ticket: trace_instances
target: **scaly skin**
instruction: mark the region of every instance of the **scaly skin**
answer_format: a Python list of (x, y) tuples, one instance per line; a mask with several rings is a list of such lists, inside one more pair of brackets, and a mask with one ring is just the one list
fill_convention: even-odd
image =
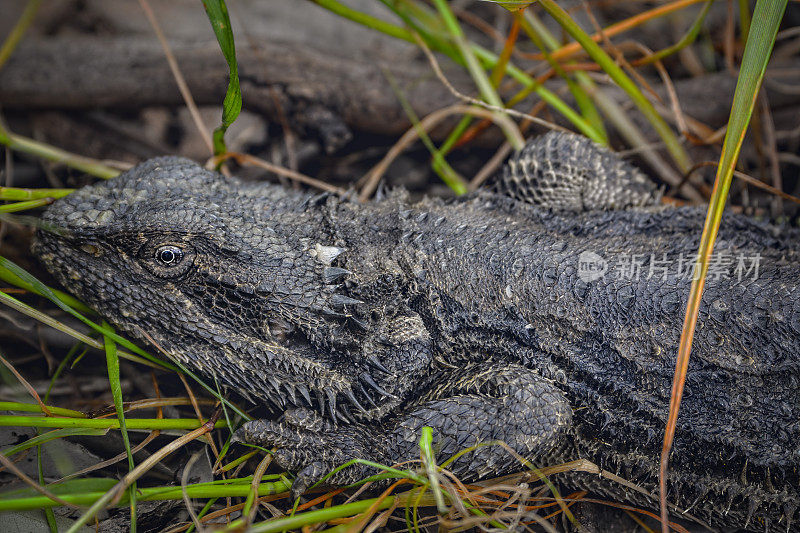
[[(480, 441), (501, 440), (541, 467), (582, 457), (655, 493), (660, 447), (690, 277), (676, 273), (676, 263), (692, 264), (705, 209), (652, 207), (659, 194), (617, 158), (576, 137), (549, 135), (516, 157), (499, 184), (509, 194), (482, 192), (454, 201), (428, 199), (409, 205), (401, 191), (365, 205), (224, 178), (181, 158), (152, 159), (115, 179), (87, 187), (53, 204), (43, 221), (58, 231), (40, 232), (33, 250), (61, 283), (117, 325), (141, 339), (143, 331), (174, 358), (216, 379), (244, 396), (285, 413), (279, 421), (261, 420), (246, 424), (236, 436), (244, 440), (279, 447), (277, 463), (298, 473), (293, 489), (299, 492), (354, 456), (389, 464), (416, 458), (421, 426), (432, 426), (440, 460)], [(789, 531), (800, 499), (800, 287), (800, 248), (797, 234), (731, 215), (724, 218), (715, 253), (733, 260), (728, 277), (709, 278), (703, 299), (671, 463), (669, 495), (677, 507), (714, 524), (774, 531)], [(485, 446), (455, 462), (451, 469), (467, 479), (519, 470), (518, 462), (499, 446)], [(652, 508), (656, 502), (595, 474), (566, 473), (554, 480)], [(642, 264), (638, 274), (610, 268), (604, 276), (587, 278), (578, 260), (598, 265)], [(345, 484), (372, 473), (368, 467), (354, 466), (337, 473), (331, 481)], [(739, 279), (733, 270), (741, 257), (760, 267)], [(602, 174), (603, 165), (619, 167), (611, 178)], [(548, 170), (535, 176), (531, 158)], [(567, 154), (586, 153), (564, 166)]]

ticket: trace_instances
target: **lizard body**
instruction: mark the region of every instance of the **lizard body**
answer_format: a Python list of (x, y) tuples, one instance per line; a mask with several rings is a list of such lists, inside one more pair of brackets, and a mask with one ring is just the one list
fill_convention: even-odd
[[(278, 464), (298, 472), (294, 487), (299, 492), (354, 456), (389, 464), (417, 457), (420, 427), (432, 426), (440, 459), (482, 441), (501, 440), (540, 467), (581, 458), (656, 493), (658, 460), (691, 270), (706, 209), (659, 207), (656, 188), (629, 165), (582, 138), (554, 133), (537, 140), (512, 159), (499, 181), (501, 192), (482, 191), (457, 200), (426, 199), (410, 204), (401, 190), (366, 205), (225, 178), (181, 158), (152, 159), (114, 179), (82, 189), (49, 207), (43, 220), (58, 231), (40, 231), (34, 252), (65, 286), (118, 326), (141, 338), (143, 330), (167, 353), (254, 401), (285, 412), (283, 419), (251, 421), (239, 432), (241, 439), (277, 447)], [(800, 241), (797, 233), (729, 214), (723, 221), (715, 249), (720, 268), (707, 280), (671, 463), (669, 498), (676, 506), (716, 525), (779, 531), (792, 530), (800, 493)], [(519, 470), (519, 463), (499, 446), (486, 446), (462, 457), (450, 467), (456, 474), (479, 477)], [(573, 472), (554, 476), (555, 480), (653, 508), (656, 502), (609, 479)], [(348, 484), (372, 472), (358, 464), (336, 474), (331, 481)]]

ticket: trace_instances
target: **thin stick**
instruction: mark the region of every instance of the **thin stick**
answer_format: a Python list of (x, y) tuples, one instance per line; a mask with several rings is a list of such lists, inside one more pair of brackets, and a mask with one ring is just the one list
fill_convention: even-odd
[(553, 130), (557, 130), (568, 132), (571, 131), (557, 124), (513, 109), (492, 105), (476, 98), (464, 94), (458, 91), (449, 81), (444, 74), (436, 58), (430, 49), (418, 33), (413, 32), (413, 36), (424, 53), (437, 77), (455, 97), (467, 103), (478, 106), (488, 110), (503, 113), (533, 122)]
[(22, 14), (0, 47), (0, 69), (12, 54), (27, 29), (31, 24), (41, 4), (41, 0), (30, 0), (27, 4)]
[(163, 49), (168, 63), (182, 96), (200, 134), (210, 153), (214, 153), (213, 143), (207, 127), (204, 123), (196, 105), (169, 45), (147, 0), (139, 0), (139, 2)]
[(191, 500), (186, 490), (188, 483), (190, 472), (194, 465), (201, 456), (203, 450), (199, 450), (192, 455), (182, 471), (181, 481), (182, 497), (187, 511), (198, 532), (204, 531), (204, 529), (198, 518), (196, 513), (193, 508)]
[(248, 510), (246, 505), (243, 511), (244, 516), (246, 511), (246, 522), (248, 525), (252, 524), (255, 519), (259, 507), (258, 494), (258, 490), (261, 480), (270, 464), (271, 464), (274, 456), (268, 453), (259, 464), (254, 472), (251, 484), (251, 492), (254, 497), (251, 502), (251, 506)]
[(213, 157), (209, 161), (210, 164), (215, 165), (220, 161), (226, 158), (232, 158), (241, 165), (250, 164), (307, 185), (317, 188), (321, 190), (339, 195), (343, 195), (347, 192), (341, 188), (275, 164), (249, 154), (231, 153)]
[(488, 119), (498, 124), (506, 121), (511, 124), (510, 131), (516, 131), (516, 142), (524, 145), (524, 140), (513, 122), (506, 115), (499, 115), (487, 109), (461, 104), (456, 104), (433, 112), (422, 119), (419, 124), (411, 127), (386, 154), (383, 159), (370, 170), (365, 178), (365, 185), (359, 195), (359, 201), (363, 202), (367, 200), (375, 190), (382, 176), (396, 157), (400, 155), (418, 136), (418, 130), (428, 131), (449, 116), (456, 114), (468, 114)]
[[(700, 2), (704, 0), (679, 0), (652, 9), (648, 11), (634, 16), (604, 28), (603, 32), (607, 37), (612, 37), (637, 26), (647, 21), (670, 13)], [(582, 46), (577, 42), (573, 41), (557, 50), (551, 54), (554, 59), (560, 60), (564, 60), (583, 50)], [(602, 34), (596, 33), (590, 37), (597, 43), (602, 39)], [(530, 57), (536, 60), (544, 60), (543, 54), (536, 54)]]
[[(779, 189), (761, 181), (749, 175), (739, 171), (734, 170), (733, 175), (745, 182), (781, 198), (794, 203), (800, 204), (800, 198), (789, 194)], [(690, 170), (687, 176), (702, 167), (711, 166), (717, 167), (720, 163), (716, 161), (706, 161), (695, 164)]]
[(34, 399), (38, 404), (42, 412), (47, 416), (53, 416), (53, 413), (49, 409), (42, 401), (39, 395), (34, 388), (15, 368), (15, 367), (0, 354), (0, 360), (13, 374)]
[[(123, 452), (114, 457), (78, 471), (70, 474), (59, 479), (52, 484), (62, 483), (66, 481), (80, 476), (109, 466), (127, 458), (127, 451), (123, 451)], [(132, 454), (136, 454), (140, 451), (155, 438), (160, 435), (161, 431), (159, 430), (154, 430), (149, 433), (145, 439), (131, 450)]]
[[(760, 92), (759, 97), (761, 108), (761, 116), (763, 120), (765, 147), (769, 161), (772, 185), (776, 190), (783, 190), (783, 185), (782, 176), (780, 170), (780, 164), (778, 156), (777, 143), (774, 123), (767, 97), (765, 92)], [(779, 198), (775, 207), (777, 212), (782, 212), (782, 204)]]
[(506, 158), (512, 150), (510, 143), (505, 142), (478, 172), (469, 183), (469, 190), (474, 191), (488, 179), (488, 178)]

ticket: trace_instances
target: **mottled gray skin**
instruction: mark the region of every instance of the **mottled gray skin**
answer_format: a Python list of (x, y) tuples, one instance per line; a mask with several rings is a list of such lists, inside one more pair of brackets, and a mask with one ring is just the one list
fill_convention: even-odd
[[(659, 197), (654, 187), (632, 176), (627, 183), (640, 192), (624, 193), (626, 171), (610, 177), (595, 165), (597, 159), (634, 171), (610, 154), (575, 136), (547, 135), (517, 157), (499, 182), (504, 194), (485, 191), (454, 201), (428, 199), (410, 205), (401, 191), (366, 205), (225, 178), (183, 159), (168, 157), (147, 161), (115, 179), (81, 189), (49, 207), (42, 220), (59, 231), (40, 233), (33, 250), (62, 284), (118, 326), (142, 339), (145, 331), (165, 352), (256, 402), (286, 412), (279, 421), (261, 420), (246, 424), (237, 435), (244, 440), (278, 448), (277, 463), (298, 473), (294, 486), (298, 492), (354, 456), (389, 464), (418, 458), (420, 427), (432, 425), (440, 461), (477, 442), (500, 439), (540, 467), (583, 458), (655, 493), (658, 459), (690, 277), (675, 271), (680, 260), (689, 265), (697, 247), (705, 209), (649, 206)], [(728, 215), (723, 221), (715, 252), (733, 257), (730, 278), (710, 278), (706, 284), (672, 459), (669, 498), (680, 508), (713, 524), (773, 531), (789, 531), (799, 502), (800, 428), (800, 238), (739, 216)], [(467, 478), (519, 471), (521, 465), (499, 446), (485, 446), (455, 462), (451, 470)], [(554, 480), (653, 508), (655, 502), (598, 474), (566, 473)], [(608, 261), (607, 275), (587, 280), (578, 267), (580, 256)], [(759, 258), (759, 272), (738, 278), (732, 271), (738, 257)], [(372, 472), (358, 465), (341, 471), (331, 481), (345, 484)], [(632, 258), (642, 264), (639, 278), (610, 268)], [(569, 159), (565, 173), (534, 171), (531, 156), (548, 170)], [(608, 202), (597, 201), (596, 190), (608, 190)], [(673, 268), (658, 270), (665, 253)], [(577, 161), (568, 156), (581, 150), (588, 154)]]

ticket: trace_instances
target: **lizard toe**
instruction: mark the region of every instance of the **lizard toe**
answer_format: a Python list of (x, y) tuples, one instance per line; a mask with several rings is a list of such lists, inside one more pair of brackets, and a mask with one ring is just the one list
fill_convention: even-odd
[(327, 474), (331, 471), (330, 466), (324, 462), (320, 461), (316, 461), (311, 463), (299, 470), (291, 486), (291, 494), (292, 500), (296, 500), (301, 495), (318, 482)]
[(309, 437), (309, 432), (290, 425), (269, 420), (260, 419), (247, 422), (240, 427), (235, 433), (233, 438), (234, 442), (241, 442), (265, 447), (269, 448), (274, 447), (296, 447)]

